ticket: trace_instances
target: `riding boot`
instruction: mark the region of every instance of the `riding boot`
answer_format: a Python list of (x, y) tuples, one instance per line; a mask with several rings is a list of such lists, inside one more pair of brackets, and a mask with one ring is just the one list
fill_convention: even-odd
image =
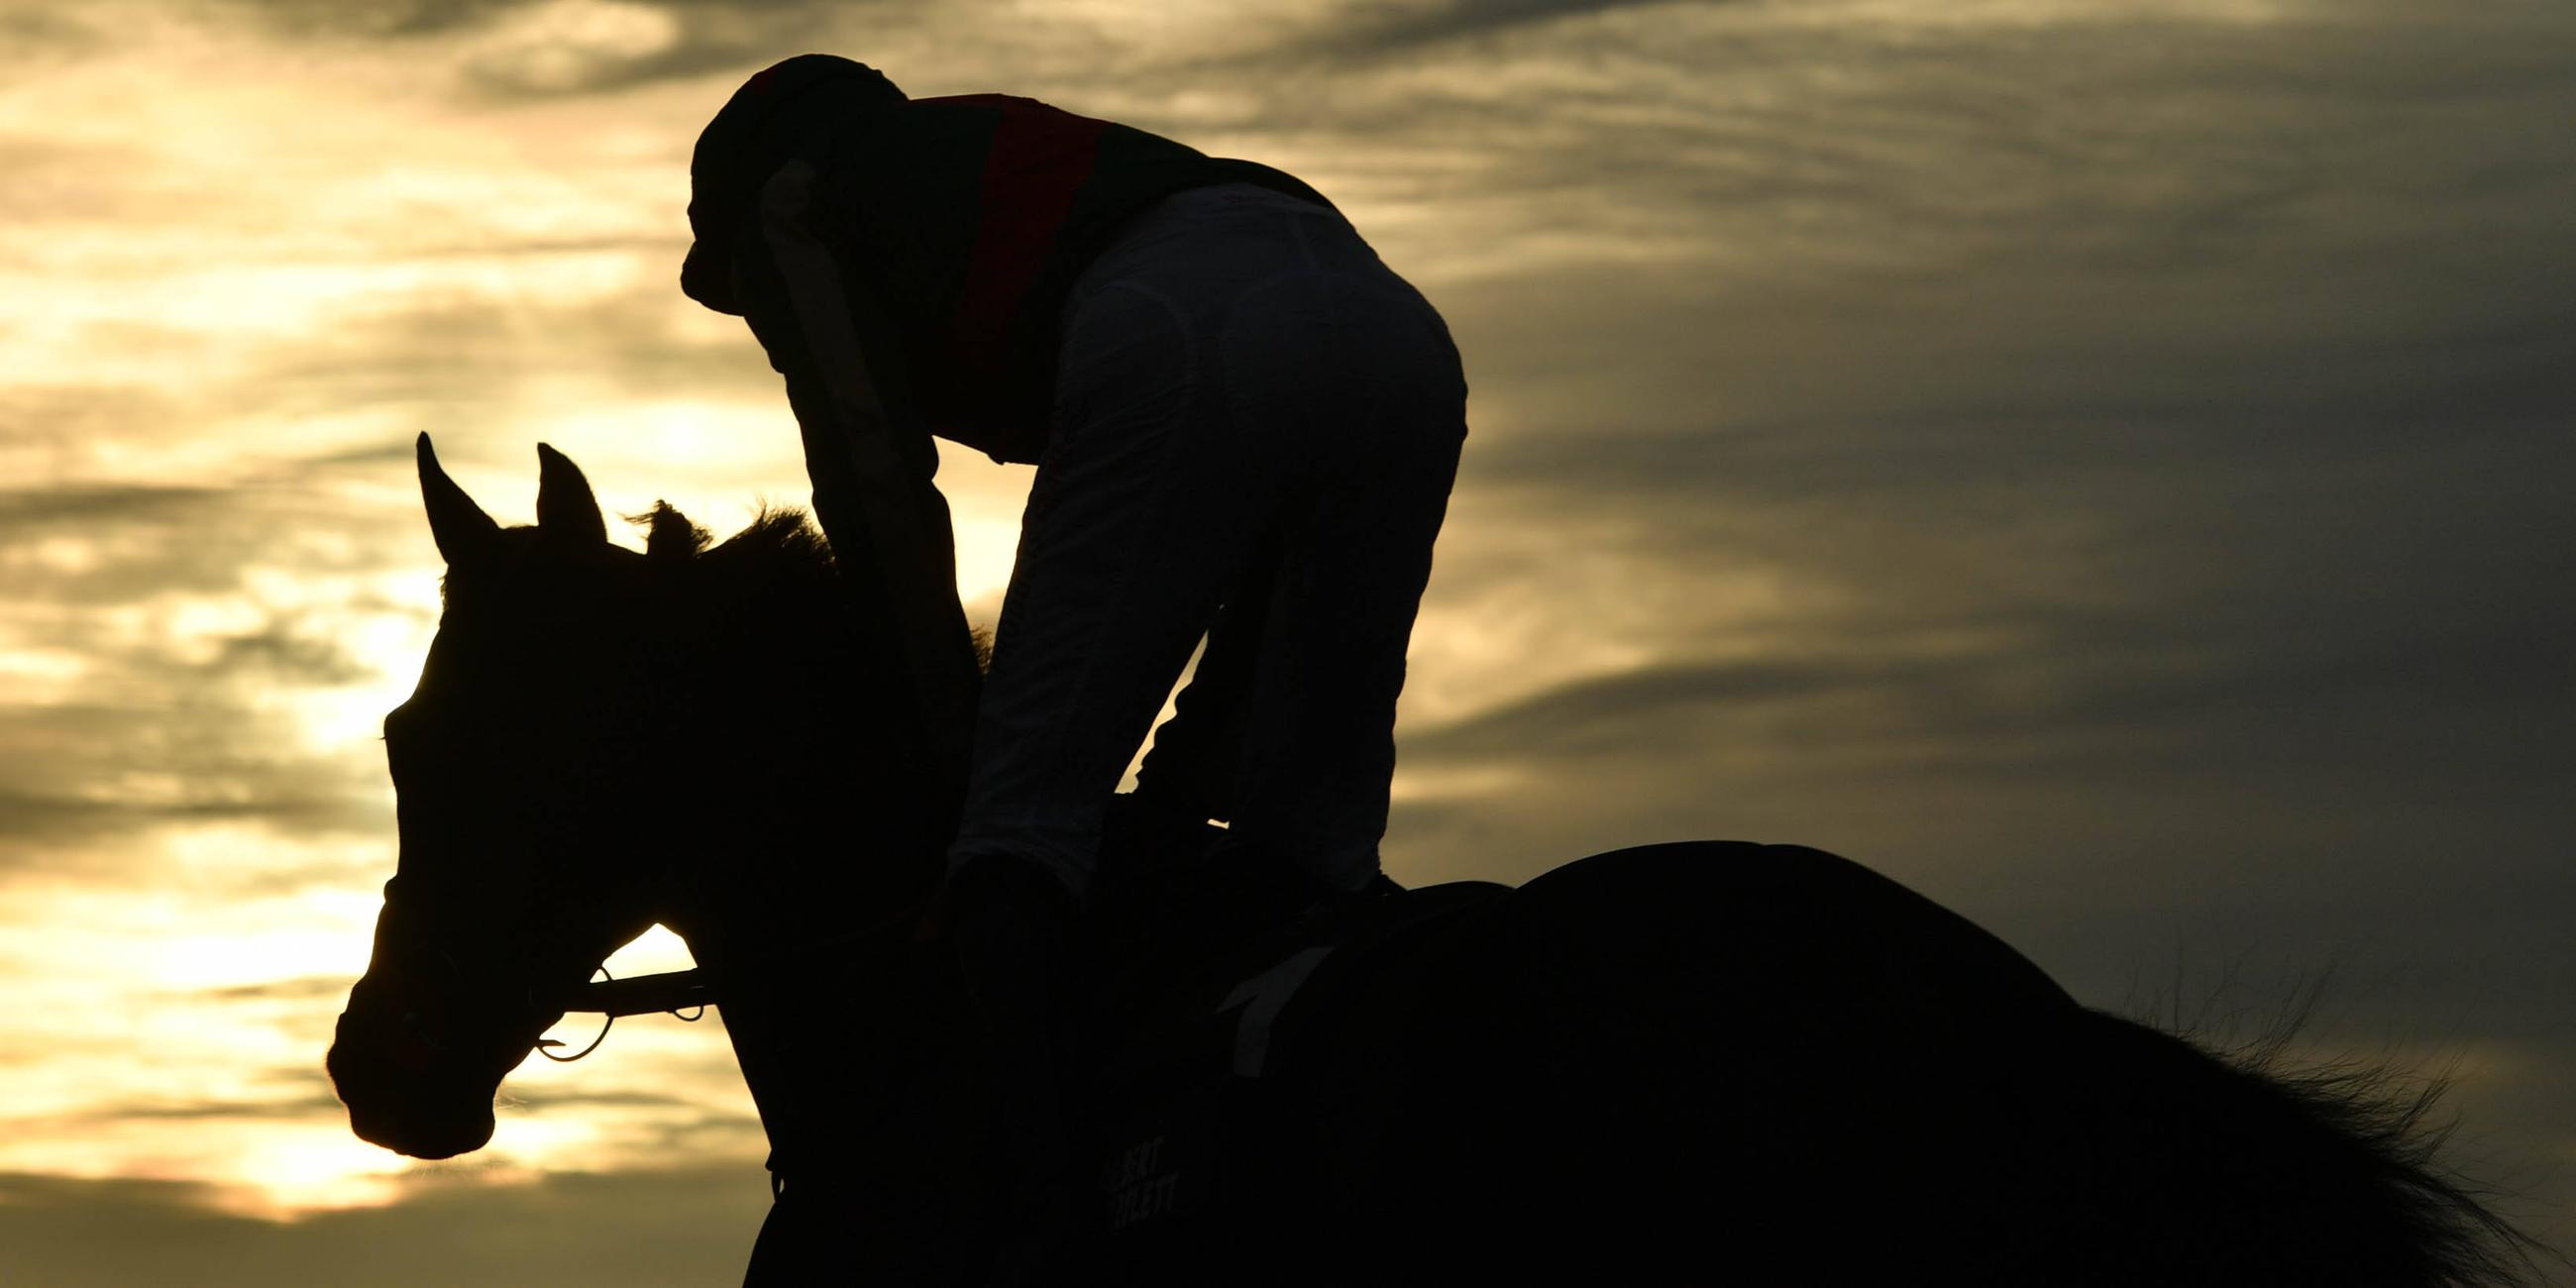
[(1035, 1282), (1066, 1248), (1083, 1214), (1074, 1153), (1063, 1104), (1067, 1042), (1062, 977), (1078, 901), (1062, 883), (1033, 863), (986, 857), (952, 872), (945, 890), (949, 935), (972, 1008), (988, 1080), (987, 1130), (995, 1171), (996, 1216), (1005, 1225), (993, 1281), (1000, 1286)]

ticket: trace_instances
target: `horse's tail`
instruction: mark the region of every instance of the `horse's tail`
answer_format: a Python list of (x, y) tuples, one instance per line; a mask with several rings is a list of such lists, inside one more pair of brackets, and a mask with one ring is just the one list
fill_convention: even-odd
[(2068, 1025), (2056, 1056), (2038, 1061), (2020, 1092), (2029, 1108), (2021, 1143), (2024, 1200), (2054, 1218), (2034, 1227), (2038, 1260), (2064, 1255), (2070, 1275), (2115, 1248), (2123, 1262), (2107, 1280), (2085, 1270), (2087, 1282), (2157, 1284), (2518, 1285), (2537, 1281), (2537, 1261), (2554, 1256), (2496, 1212), (2477, 1188), (2449, 1171), (2438, 1158), (2448, 1130), (2434, 1115), (2443, 1084), (2413, 1080), (2384, 1063), (2290, 1068), (2276, 1039), (2234, 1056), (2217, 1054), (2177, 1035), (2108, 1012), (2083, 1010)]

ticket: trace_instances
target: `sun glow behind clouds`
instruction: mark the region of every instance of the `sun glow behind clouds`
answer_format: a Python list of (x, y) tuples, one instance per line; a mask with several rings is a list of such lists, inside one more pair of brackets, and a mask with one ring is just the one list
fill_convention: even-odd
[[(378, 897), (346, 877), (390, 875), (393, 856), (388, 842), (310, 843), (247, 824), (169, 829), (129, 865), (160, 874), (153, 890), (21, 879), (9, 885), (0, 924), (0, 976), (12, 980), (12, 1005), (0, 1014), (0, 1130), (0, 1171), (203, 1182), (227, 1209), (266, 1217), (395, 1201), (422, 1168), (352, 1137), (319, 1066), (347, 986), (364, 970)], [(716, 1022), (693, 1028), (652, 1016), (623, 1022), (606, 1048), (575, 1071), (534, 1060), (506, 1081), (496, 1142), (469, 1167), (433, 1169), (499, 1183), (558, 1168), (651, 1166), (668, 1161), (654, 1141), (689, 1138), (693, 1156), (756, 1155), (758, 1140)], [(658, 927), (610, 960), (619, 976), (690, 966), (679, 940)], [(523, 1095), (566, 1099), (534, 1113), (510, 1108)], [(593, 1030), (574, 1017), (555, 1035), (582, 1044)], [(288, 884), (271, 894), (247, 894), (265, 876)]]
[(168, 829), (132, 856), (131, 866), (158, 874), (151, 889), (26, 879), (10, 883), (0, 923), (0, 973), (12, 980), (13, 1005), (0, 1012), (0, 1049), (20, 1057), (0, 1062), (0, 1170), (206, 1182), (244, 1209), (268, 1212), (384, 1200), (384, 1179), (403, 1170), (400, 1161), (357, 1143), (329, 1113), (317, 1058), (336, 1006), (329, 989), (362, 970), (374, 914), (373, 899), (331, 886), (303, 885), (263, 896), (238, 893), (238, 881), (262, 871), (330, 872), (383, 861), (384, 846), (303, 844), (252, 825)]
[(466, 65), (471, 74), (527, 89), (558, 90), (576, 87), (595, 76), (601, 67), (648, 58), (670, 50), (680, 34), (677, 18), (665, 9), (641, 4), (615, 3), (610, 0), (556, 0), (504, 16), (467, 44)]
[[(2564, 156), (2529, 121), (2565, 118), (2558, 38), (2479, 42), (2512, 4), (2452, 20), (2377, 0), (1902, 0), (1612, 5), (1285, 0), (880, 6), (560, 2), (397, 6), (419, 20), (389, 35), (377, 5), (69, 3), (58, 48), (10, 8), (0, 32), (0, 501), (0, 721), (0, 1172), (203, 1181), (236, 1211), (280, 1216), (578, 1171), (731, 1163), (756, 1192), (761, 1142), (719, 1025), (636, 1018), (580, 1065), (529, 1062), (504, 1085), (496, 1144), (465, 1163), (421, 1168), (352, 1139), (318, 1067), (395, 853), (377, 720), (408, 691), (436, 612), (436, 575), (406, 455), (422, 429), (496, 518), (530, 520), (537, 440), (570, 452), (620, 515), (666, 497), (720, 536), (807, 489), (785, 400), (740, 322), (695, 309), (673, 291), (689, 137), (751, 63), (807, 47), (865, 56), (920, 92), (1028, 92), (1313, 178), (1450, 317), (1472, 369), (1475, 440), (1414, 650), (1393, 857), (1400, 877), (1522, 875), (1609, 838), (1755, 834), (1830, 844), (1981, 897), (2102, 983), (2240, 903), (2298, 904), (2253, 932), (2405, 941), (2387, 970), (2435, 980), (2492, 951), (2518, 994), (2556, 967), (2474, 892), (2530, 886), (2533, 925), (2554, 905), (2516, 856), (2560, 814), (2489, 805), (2564, 756), (2492, 755), (2544, 701), (2481, 706), (2479, 634), (2547, 635), (2546, 542), (2497, 518), (2557, 457), (2504, 455), (2480, 405), (2519, 406), (2512, 345), (2543, 351), (2513, 285), (2564, 280)], [(987, 618), (1009, 566), (1027, 474), (946, 452), (965, 597)], [(2521, 1097), (2521, 1117), (2465, 1117), (2564, 1153), (2563, 1052), (2480, 1040), (2464, 1092)], [(2370, 736), (2299, 742), (2325, 709), (2377, 712), (2440, 677), (2440, 720), (2351, 717)], [(613, 960), (620, 976), (686, 963), (660, 931)], [(2358, 370), (2428, 420), (2374, 440), (2390, 399), (2356, 396)], [(2336, 600), (2342, 558), (2360, 552), (2372, 595)], [(2426, 748), (2384, 775), (2360, 744)]]

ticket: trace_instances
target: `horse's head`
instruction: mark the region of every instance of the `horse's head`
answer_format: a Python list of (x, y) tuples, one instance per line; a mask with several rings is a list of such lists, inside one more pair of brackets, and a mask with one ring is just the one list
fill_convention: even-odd
[(481, 1148), (494, 1130), (492, 1099), (500, 1081), (562, 1014), (559, 997), (588, 978), (602, 959), (652, 924), (669, 847), (657, 843), (654, 731), (664, 727), (650, 680), (653, 642), (648, 557), (610, 545), (592, 488), (570, 460), (542, 445), (537, 525), (502, 529), (442, 471), (424, 434), (417, 455), (430, 528), (447, 567), (444, 612), (415, 692), (385, 718), (383, 735), (398, 796), (400, 858), (380, 915), (372, 957), (342, 1016), (326, 1063), (358, 1136), (401, 1153), (434, 1160)]

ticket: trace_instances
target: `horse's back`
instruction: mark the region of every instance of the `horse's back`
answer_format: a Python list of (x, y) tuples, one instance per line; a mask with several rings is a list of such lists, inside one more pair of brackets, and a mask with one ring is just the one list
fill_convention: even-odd
[[(1348, 1202), (1328, 1219), (1386, 1231), (1385, 1246), (1410, 1249), (1388, 1275), (1532, 1273), (1657, 1264), (1685, 1253), (1795, 1268), (1801, 1234), (1826, 1235), (1849, 1218), (1833, 1187), (1927, 1185), (1974, 1142), (1955, 1123), (1956, 1100), (2032, 1018), (2070, 1012), (2074, 1004), (2039, 968), (1973, 924), (1862, 865), (1807, 847), (1700, 841), (1620, 849), (1567, 864), (1431, 930), (1432, 939), (1362, 983), (1374, 996), (1339, 998), (1301, 1034), (1304, 1115), (1322, 1156), (1300, 1179)], [(1916, 1175), (1847, 1176), (1848, 1159), (1889, 1155), (1892, 1134), (1909, 1137), (1938, 1159)], [(1720, 1253), (1706, 1242), (1715, 1227), (1768, 1230), (1789, 1243)]]
[(1965, 1007), (1981, 1015), (2017, 1016), (2028, 1008), (2072, 1004), (2062, 989), (2027, 958), (1973, 922), (1862, 864), (1812, 847), (1732, 841), (1688, 841), (1626, 848), (1569, 863), (1531, 880), (1493, 910), (1488, 950), (1538, 964), (1521, 970), (1598, 985), (1607, 972), (1669, 970), (1725, 997), (1729, 1014), (1811, 1010), (1813, 999), (1867, 993), (1898, 1009), (1937, 1006), (1954, 1017)]
[(2031, 1012), (2073, 1005), (2062, 989), (2027, 958), (1967, 919), (1861, 864), (1806, 846), (1693, 840), (1621, 849), (1565, 864), (1473, 909), (1441, 946), (1437, 965), (1407, 982), (1419, 1001), (1527, 1057), (1532, 1042), (1562, 1049), (1548, 1068), (1614, 1068), (1590, 1056), (1610, 1043), (1646, 1044), (1677, 1056), (1740, 1052), (1753, 1042), (1771, 1045), (1829, 1012), (1833, 1030), (1848, 1030), (1856, 1006), (1895, 1022), (1932, 1021), (1946, 1028), (2017, 1024)]

